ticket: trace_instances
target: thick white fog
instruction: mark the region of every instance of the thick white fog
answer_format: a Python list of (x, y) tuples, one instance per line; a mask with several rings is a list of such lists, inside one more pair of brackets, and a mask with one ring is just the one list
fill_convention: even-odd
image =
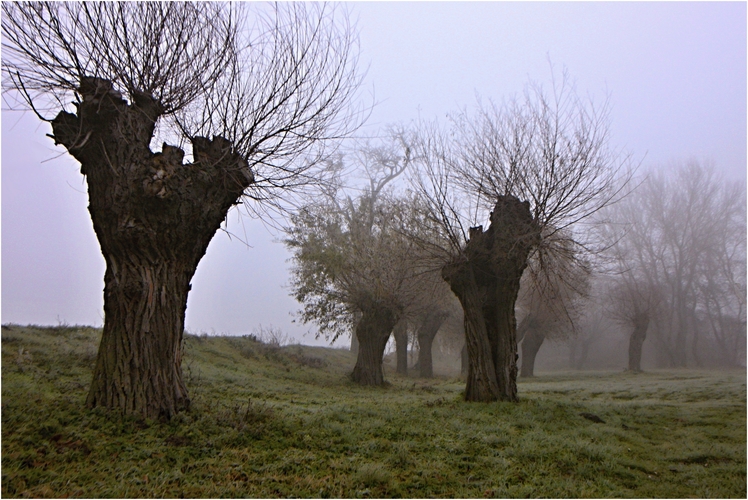
[[(499, 102), (519, 93), (530, 79), (550, 87), (551, 67), (567, 68), (582, 95), (589, 93), (598, 103), (610, 99), (613, 146), (629, 152), (644, 170), (692, 158), (710, 162), (730, 179), (746, 179), (746, 4), (738, 3), (420, 3), (381, 2), (348, 4), (360, 32), (360, 63), (366, 70), (361, 98), (375, 103), (361, 134), (373, 136), (386, 124), (445, 117), (449, 112), (475, 104), (476, 95)], [(31, 113), (2, 109), (2, 323), (102, 325), (104, 264), (86, 207), (86, 186), (76, 163), (46, 135), (51, 130)], [(186, 320), (187, 331), (244, 335), (261, 325), (281, 327), (301, 343), (325, 343), (314, 339), (314, 326), (291, 323), (298, 306), (287, 290), (289, 253), (267, 226), (234, 210), (229, 213), (226, 231), (215, 236), (193, 279)]]

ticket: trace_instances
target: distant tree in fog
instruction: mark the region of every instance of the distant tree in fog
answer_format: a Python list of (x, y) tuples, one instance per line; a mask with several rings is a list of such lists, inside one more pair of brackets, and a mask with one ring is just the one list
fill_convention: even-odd
[[(588, 288), (591, 270), (588, 264), (582, 262), (572, 254), (574, 248), (568, 248), (566, 253), (559, 252), (552, 255), (546, 255), (546, 262), (538, 262), (539, 254), (531, 258), (527, 269), (521, 281), (517, 305), (519, 321), (517, 331), (517, 342), (522, 344), (521, 377), (534, 377), (534, 367), (536, 355), (545, 340), (564, 340), (576, 334), (576, 324), (584, 301), (587, 297)], [(570, 239), (564, 238), (567, 245)]]
[[(397, 328), (393, 333), (398, 343), (397, 356), (397, 372), (403, 374), (408, 374), (407, 364), (408, 360), (407, 350), (400, 350), (399, 345), (407, 345), (418, 346), (418, 357), (414, 367), (420, 377), (429, 378), (433, 377), (433, 349), (436, 336), (442, 326), (453, 313), (454, 308), (452, 302), (456, 300), (450, 289), (437, 273), (432, 269), (422, 273), (423, 286), (419, 287), (420, 296), (407, 312), (404, 327), (398, 332)], [(401, 337), (398, 341), (398, 333)]]
[[(452, 302), (456, 300), (449, 288), (435, 271), (423, 268), (418, 277), (419, 285), (415, 290), (415, 295), (409, 306), (405, 310), (399, 322), (395, 325), (392, 334), (395, 341), (396, 355), (396, 372), (402, 375), (408, 375), (409, 353), (408, 346), (418, 346), (418, 359), (413, 367), (417, 369), (419, 376), (426, 378), (433, 378), (433, 363), (432, 356), (433, 342), (442, 325), (449, 317), (453, 309)], [(420, 262), (419, 267), (424, 265)]]
[(701, 366), (706, 362), (734, 366), (745, 357), (746, 251), (745, 184), (738, 182), (728, 182), (715, 173), (712, 167), (692, 161), (678, 167), (654, 171), (627, 199), (609, 209), (606, 238), (612, 244), (610, 252), (617, 274), (616, 283), (611, 289), (614, 317), (632, 326), (629, 367), (634, 370), (640, 369), (641, 344), (644, 340), (648, 324), (653, 331), (659, 359), (665, 365), (674, 367)]
[(609, 300), (606, 308), (609, 316), (624, 327), (630, 329), (628, 357), (628, 370), (635, 373), (642, 371), (641, 364), (642, 350), (650, 324), (653, 319), (657, 319), (657, 315), (662, 304), (657, 287), (650, 284), (644, 279), (637, 280), (634, 276), (627, 271), (623, 271), (615, 281), (610, 281), (606, 296)]
[(433, 377), (433, 356), (434, 340), (441, 327), (449, 319), (450, 315), (456, 314), (456, 309), (459, 305), (456, 298), (448, 286), (437, 272), (432, 271), (428, 273), (428, 279), (434, 280), (433, 285), (424, 289), (423, 306), (415, 313), (414, 323), (416, 328), (414, 333), (418, 346), (418, 372), (420, 377), (429, 378)]
[(644, 222), (640, 217), (644, 214), (640, 211), (639, 192), (631, 195), (608, 211), (615, 213), (615, 217), (606, 224), (601, 226), (604, 238), (610, 245), (607, 252), (611, 265), (610, 274), (603, 279), (601, 292), (606, 299), (603, 309), (607, 317), (629, 331), (628, 370), (634, 372), (640, 372), (642, 351), (649, 327), (658, 312), (658, 308), (664, 305), (661, 300), (657, 282), (648, 276), (641, 262), (637, 262), (638, 250), (636, 237), (646, 237)]

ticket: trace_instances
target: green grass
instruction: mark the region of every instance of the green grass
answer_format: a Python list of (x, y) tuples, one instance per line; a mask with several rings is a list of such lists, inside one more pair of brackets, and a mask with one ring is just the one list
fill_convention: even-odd
[[(183, 368), (193, 402), (192, 408), (168, 422), (142, 421), (85, 409), (84, 405), (100, 331), (83, 327), (40, 328), (8, 325), (2, 327), (2, 497), (17, 497), (615, 497), (746, 497), (746, 372), (659, 371), (639, 374), (574, 372), (542, 375), (519, 384), (521, 403), (480, 404), (461, 401), (462, 380), (399, 378), (389, 372), (387, 388), (360, 388), (346, 378), (354, 360), (346, 350), (293, 346), (277, 349), (243, 338), (186, 336)], [(606, 423), (595, 423), (580, 416), (582, 412), (597, 414)]]

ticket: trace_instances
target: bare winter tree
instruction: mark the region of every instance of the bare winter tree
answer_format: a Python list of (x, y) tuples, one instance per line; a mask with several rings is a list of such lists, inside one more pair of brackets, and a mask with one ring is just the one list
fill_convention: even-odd
[(517, 355), (515, 307), (521, 279), (530, 258), (538, 259), (538, 272), (553, 273), (550, 256), (574, 251), (572, 257), (583, 255), (588, 248), (573, 228), (617, 197), (616, 180), (624, 172), (627, 161), (608, 148), (608, 109), (581, 100), (565, 74), (563, 80), (554, 85), (550, 96), (539, 85), (528, 85), (523, 97), (503, 105), (479, 105), (476, 113), (460, 112), (453, 116), (449, 131), (440, 130), (437, 125), (422, 126), (417, 157), (421, 168), (413, 178), (414, 186), (429, 206), (429, 218), (440, 233), (443, 244), (430, 247), (434, 255), (443, 262), (442, 275), (462, 304), (464, 310), (466, 343), (469, 362), (466, 399), (470, 401), (517, 400)]
[(682, 367), (690, 365), (702, 366), (712, 349), (708, 344), (715, 346), (719, 352), (720, 364), (736, 365), (745, 343), (745, 317), (745, 187), (743, 183), (728, 182), (718, 176), (712, 168), (693, 161), (677, 167), (654, 172), (623, 202), (610, 208), (607, 214), (606, 237), (611, 243), (610, 257), (615, 266), (618, 284), (613, 290), (619, 320), (627, 320), (634, 329), (636, 340), (632, 337), (633, 369), (640, 369), (636, 361), (639, 349), (635, 344), (643, 341), (646, 321), (651, 324), (658, 353), (665, 366)]
[(229, 210), (244, 197), (263, 202), (247, 209), (263, 211), (318, 178), (322, 141), (349, 133), (353, 125), (350, 105), (358, 84), (354, 31), (345, 18), (326, 4), (279, 4), (272, 6), (179, 2), (128, 2), (6, 3), (2, 6), (4, 88), (13, 90), (52, 128), (52, 139), (78, 161), (88, 184), (89, 209), (106, 263), (104, 295), (105, 322), (88, 403), (146, 417), (169, 416), (190, 403), (181, 372), (181, 345), (187, 296), (195, 269)]
[(601, 224), (603, 237), (609, 244), (606, 254), (610, 263), (610, 275), (601, 281), (605, 290), (603, 294), (606, 298), (604, 309), (607, 316), (623, 327), (631, 330), (629, 341), (628, 370), (635, 373), (641, 372), (641, 361), (643, 345), (650, 325), (658, 312), (658, 308), (662, 305), (657, 282), (649, 277), (636, 255), (641, 256), (636, 239), (647, 237), (648, 221), (643, 220), (643, 213), (638, 199), (639, 193), (634, 193), (619, 204), (608, 208), (607, 212), (615, 215), (602, 214), (609, 217), (607, 224)]
[(628, 370), (635, 373), (641, 372), (641, 361), (643, 345), (645, 341), (650, 323), (657, 313), (660, 305), (660, 298), (656, 289), (648, 284), (646, 280), (636, 280), (629, 272), (619, 276), (608, 291), (609, 304), (607, 308), (609, 313), (619, 324), (630, 329), (628, 361)]

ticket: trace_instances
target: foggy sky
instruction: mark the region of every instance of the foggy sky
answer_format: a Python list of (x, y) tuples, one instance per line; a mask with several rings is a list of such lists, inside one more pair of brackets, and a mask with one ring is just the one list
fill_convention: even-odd
[[(419, 117), (444, 119), (448, 112), (475, 104), (477, 95), (499, 102), (521, 92), (528, 79), (550, 86), (550, 61), (558, 72), (566, 66), (581, 95), (589, 94), (599, 103), (609, 98), (612, 109), (612, 146), (629, 152), (645, 169), (691, 158), (708, 161), (734, 179), (746, 178), (746, 3), (718, 3), (402, 3), (349, 3), (360, 30), (361, 64), (367, 70), (362, 97), (377, 102), (362, 133), (375, 134), (379, 127), (395, 122), (406, 123)], [(2, 322), (28, 324), (103, 324), (103, 261), (87, 210), (86, 186), (77, 164), (44, 135), (51, 129), (30, 113), (10, 112), (2, 108)], [(188, 302), (186, 328), (192, 332), (244, 334), (261, 324), (282, 327), (303, 343), (314, 343), (314, 325), (293, 325), (291, 313), (299, 308), (287, 291), (289, 253), (261, 223), (232, 211), (228, 218), (227, 232), (218, 232), (198, 267)]]

